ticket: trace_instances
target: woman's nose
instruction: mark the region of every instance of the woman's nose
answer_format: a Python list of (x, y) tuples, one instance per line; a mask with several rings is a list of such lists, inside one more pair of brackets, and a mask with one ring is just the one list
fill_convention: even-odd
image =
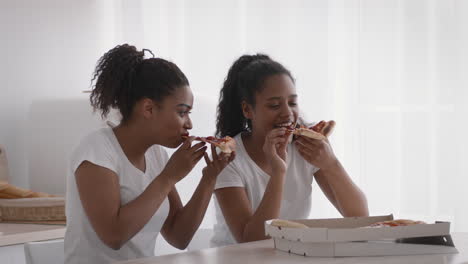
[(287, 104), (283, 106), (281, 110), (282, 110), (281, 112), (282, 116), (292, 116), (293, 114), (292, 108)]
[(192, 122), (190, 118), (191, 117), (187, 117), (187, 119), (184, 125), (185, 128), (188, 129), (192, 129), (193, 125), (192, 127)]

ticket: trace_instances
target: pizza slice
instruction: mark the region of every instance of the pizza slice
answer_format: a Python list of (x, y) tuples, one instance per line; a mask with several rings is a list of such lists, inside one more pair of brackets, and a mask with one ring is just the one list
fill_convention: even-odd
[(389, 227), (402, 226), (406, 226), (420, 224), (426, 224), (425, 222), (421, 221), (417, 221), (405, 219), (395, 219), (397, 220), (393, 220), (378, 222), (375, 223), (370, 225), (369, 227)]
[[(236, 145), (235, 140), (232, 138), (228, 136), (222, 138), (218, 138), (211, 136), (207, 136), (209, 137), (197, 137), (193, 140), (200, 141), (211, 144), (220, 149), (221, 151), (222, 152), (226, 154), (230, 154), (235, 151)], [(183, 138), (187, 139), (189, 136), (184, 134)]]
[(313, 126), (312, 126), (308, 128), (304, 126), (295, 127), (291, 127), (289, 128), (290, 132), (296, 135), (304, 136), (315, 139), (319, 140), (323, 140), (327, 138), (333, 131), (334, 127), (336, 123), (332, 120), (327, 122), (322, 120)]
[(273, 219), (271, 223), (272, 226), (281, 227), (298, 228), (308, 228), (308, 226), (304, 225), (304, 224), (293, 221), (280, 219)]

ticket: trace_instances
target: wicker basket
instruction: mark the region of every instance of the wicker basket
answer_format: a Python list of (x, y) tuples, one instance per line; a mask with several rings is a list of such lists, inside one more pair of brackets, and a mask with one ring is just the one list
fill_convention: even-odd
[(61, 221), (65, 220), (65, 199), (62, 197), (48, 197), (46, 198), (32, 198), (10, 199), (0, 199), (0, 221), (10, 222), (17, 221)]

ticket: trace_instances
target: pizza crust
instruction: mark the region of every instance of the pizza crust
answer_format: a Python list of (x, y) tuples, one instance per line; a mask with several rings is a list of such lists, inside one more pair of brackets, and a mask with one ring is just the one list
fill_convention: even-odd
[(304, 224), (292, 221), (280, 219), (273, 219), (271, 223), (272, 226), (280, 227), (297, 228), (308, 228), (308, 226), (304, 225)]
[(235, 151), (236, 144), (234, 139), (228, 136), (226, 136), (226, 137), (222, 139), (226, 140), (220, 143), (215, 143), (213, 144), (221, 150), (221, 152), (222, 152), (226, 154), (230, 154)]
[(402, 226), (406, 226), (420, 224), (426, 224), (425, 222), (421, 221), (417, 221), (405, 219), (395, 219), (397, 220), (393, 220), (378, 222), (375, 223), (370, 225), (369, 227), (387, 227)]
[(196, 137), (195, 140), (196, 140), (211, 144), (218, 148), (224, 153), (228, 156), (233, 152), (234, 152), (236, 148), (236, 144), (234, 139), (228, 136), (227, 136), (223, 138), (217, 138), (213, 137), (209, 136), (211, 137)]
[(322, 140), (326, 139), (327, 138), (323, 135), (310, 129), (306, 128), (296, 128), (293, 132), (293, 134), (303, 136), (305, 136), (313, 139)]
[(308, 137), (313, 139), (322, 140), (326, 139), (332, 133), (335, 126), (335, 121), (331, 120), (327, 122), (322, 120), (313, 126), (308, 128), (304, 126), (294, 128), (294, 127), (289, 128), (289, 129), (292, 133), (296, 135)]

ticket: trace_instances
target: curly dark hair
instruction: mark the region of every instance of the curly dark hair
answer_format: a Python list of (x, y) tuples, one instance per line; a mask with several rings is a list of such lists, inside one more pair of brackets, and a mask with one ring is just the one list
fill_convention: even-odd
[(221, 90), (217, 109), (216, 132), (216, 136), (221, 137), (229, 136), (233, 137), (239, 133), (251, 129), (251, 125), (250, 121), (244, 117), (241, 105), (243, 101), (255, 107), (255, 94), (262, 91), (264, 82), (268, 77), (279, 74), (284, 74), (290, 77), (293, 82), (295, 81), (289, 70), (279, 63), (273, 60), (268, 56), (264, 54), (257, 54), (255, 55), (244, 55), (237, 59), (230, 68)]
[[(95, 82), (90, 97), (90, 101), (94, 111), (100, 110), (102, 117), (106, 117), (111, 108), (117, 108), (120, 112), (122, 116), (122, 122), (127, 121), (130, 117), (134, 106), (137, 101), (143, 98), (149, 98), (157, 102), (159, 102), (167, 96), (173, 93), (175, 89), (190, 84), (183, 72), (173, 63), (160, 58), (154, 58), (154, 54), (149, 50), (145, 49), (138, 51), (133, 45), (123, 44), (115, 47), (107, 52), (99, 59), (92, 78), (91, 83)], [(152, 54), (153, 58), (144, 59), (145, 51)]]

